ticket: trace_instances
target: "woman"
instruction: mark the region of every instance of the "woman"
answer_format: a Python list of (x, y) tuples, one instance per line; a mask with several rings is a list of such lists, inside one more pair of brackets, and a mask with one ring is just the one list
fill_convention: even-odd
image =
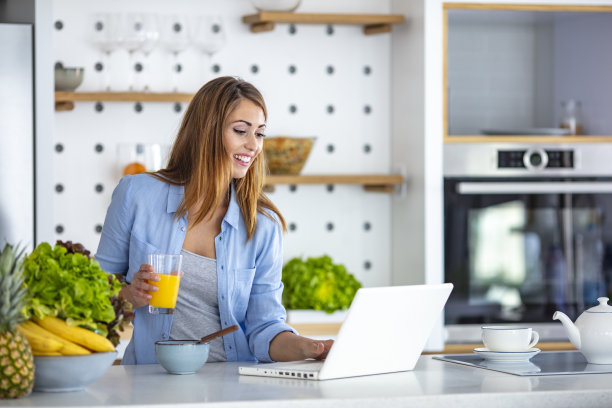
[[(122, 273), (129, 284), (121, 292), (135, 308), (134, 332), (123, 359), (124, 364), (156, 363), (154, 342), (165, 339), (196, 339), (217, 330), (237, 324), (241, 329), (211, 343), (210, 361), (258, 360), (264, 362), (325, 358), (333, 341), (315, 341), (298, 335), (285, 323), (286, 315), (281, 303), (282, 233), (285, 229), (285, 221), (277, 208), (262, 192), (265, 164), (261, 155), (267, 116), (265, 104), (259, 91), (250, 83), (231, 77), (220, 77), (207, 83), (196, 93), (185, 114), (166, 168), (156, 173), (124, 177), (114, 191), (102, 232), (96, 258), (107, 273)], [(158, 289), (147, 282), (160, 280), (150, 265), (144, 264), (148, 253), (183, 253), (184, 271), (174, 315), (153, 315), (148, 313), (149, 292)]]

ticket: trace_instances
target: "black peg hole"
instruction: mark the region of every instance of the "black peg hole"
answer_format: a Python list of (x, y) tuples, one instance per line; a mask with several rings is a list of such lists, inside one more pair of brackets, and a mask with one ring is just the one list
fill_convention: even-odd
[(295, 114), (297, 111), (297, 106), (293, 104), (289, 106), (289, 112), (293, 114)]
[(59, 31), (63, 29), (64, 25), (62, 21), (60, 20), (56, 20), (54, 24), (54, 28)]
[(370, 114), (372, 110), (371, 106), (369, 105), (365, 105), (363, 109), (365, 114)]
[(94, 146), (94, 148), (95, 152), (99, 153), (103, 152), (104, 148), (103, 144), (99, 143)]
[(371, 262), (369, 261), (365, 261), (363, 265), (364, 269), (366, 270), (370, 270), (372, 266)]
[(55, 191), (58, 193), (62, 193), (64, 190), (64, 186), (61, 184), (56, 184), (55, 187)]
[(326, 68), (326, 70), (327, 74), (331, 75), (334, 74), (335, 69), (334, 68), (332, 65), (328, 65)]
[(371, 229), (371, 223), (369, 222), (364, 222), (363, 227), (364, 230), (366, 231), (370, 231)]
[(103, 192), (104, 188), (102, 184), (99, 183), (95, 185), (95, 190), (98, 194), (99, 193)]
[(94, 106), (95, 111), (99, 113), (103, 111), (104, 110), (104, 106), (103, 103), (99, 102), (96, 102)]
[(102, 31), (104, 29), (104, 25), (103, 22), (99, 21), (97, 21), (94, 23), (94, 27), (96, 31)]
[(330, 36), (334, 34), (334, 27), (331, 25), (327, 25), (326, 27), (326, 31), (327, 35), (329, 35)]
[(102, 231), (102, 227), (103, 229), (102, 225), (98, 224), (97, 224), (94, 229), (96, 233), (101, 233)]
[(328, 222), (326, 225), (326, 230), (329, 231), (333, 231), (334, 229), (334, 224), (332, 222)]
[(259, 72), (259, 68), (258, 65), (254, 64), (252, 64), (250, 69), (253, 74), (257, 74)]
[(175, 104), (174, 102), (173, 108), (174, 112), (179, 113), (182, 111), (182, 107), (181, 103), (176, 102)]
[(366, 143), (363, 147), (363, 152), (367, 154), (371, 152), (372, 148), (371, 149), (371, 145), (367, 144)]
[(328, 144), (326, 148), (327, 152), (329, 153), (333, 153), (335, 149), (334, 145), (332, 144)]
[(178, 62), (175, 66), (175, 70), (177, 73), (181, 73), (183, 69), (182, 65), (179, 63)]
[(177, 32), (181, 32), (183, 28), (181, 24), (177, 22), (178, 23), (174, 23), (172, 27), (173, 31), (179, 33)]
[(135, 112), (140, 113), (143, 111), (143, 106), (140, 102), (136, 102), (134, 106), (134, 108)]
[(139, 73), (143, 71), (143, 64), (139, 62), (136, 62), (134, 66), (134, 70)]
[(55, 146), (55, 151), (58, 153), (62, 153), (64, 151), (64, 147), (61, 143), (57, 143)]
[(367, 65), (365, 67), (364, 65), (363, 71), (365, 75), (370, 75), (372, 71), (371, 67)]
[(56, 225), (55, 230), (57, 234), (62, 234), (64, 231), (64, 227), (61, 225)]
[(333, 114), (335, 110), (334, 106), (332, 105), (328, 105), (326, 108), (327, 113), (329, 114)]
[(334, 190), (334, 185), (330, 184), (326, 186), (326, 190), (329, 192), (333, 192)]
[(297, 185), (289, 185), (289, 191), (292, 192), (296, 192), (297, 190)]
[(221, 68), (219, 64), (214, 64), (211, 69), (215, 73), (219, 73), (221, 70)]
[(297, 69), (295, 65), (290, 65), (288, 68), (289, 73), (291, 74), (295, 74), (297, 71)]
[(294, 222), (290, 223), (288, 227), (291, 232), (292, 230), (292, 232), (297, 230), (297, 226)]
[(94, 65), (94, 69), (99, 72), (103, 70), (104, 68), (103, 63), (99, 62), (96, 62)]
[(289, 34), (294, 35), (297, 33), (297, 26), (296, 28), (295, 24), (291, 24), (288, 26), (288, 30)]

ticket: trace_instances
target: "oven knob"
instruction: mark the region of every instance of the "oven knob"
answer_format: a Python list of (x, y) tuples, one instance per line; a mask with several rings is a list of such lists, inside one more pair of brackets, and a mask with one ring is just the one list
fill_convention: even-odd
[(531, 148), (526, 151), (523, 156), (523, 163), (528, 170), (540, 170), (545, 169), (548, 163), (548, 154), (543, 149), (537, 148)]

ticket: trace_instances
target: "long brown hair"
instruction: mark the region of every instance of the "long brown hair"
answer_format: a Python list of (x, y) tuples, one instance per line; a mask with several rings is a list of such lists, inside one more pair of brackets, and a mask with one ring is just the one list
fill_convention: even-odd
[[(187, 108), (174, 144), (171, 151), (167, 167), (153, 174), (159, 179), (171, 184), (184, 186), (185, 195), (174, 216), (178, 219), (186, 214), (187, 210), (202, 202), (193, 219), (193, 225), (213, 216), (215, 208), (222, 204), (231, 182), (233, 165), (228, 156), (223, 141), (223, 133), (225, 124), (232, 111), (237, 107), (241, 100), (247, 99), (261, 108), (267, 120), (267, 110), (261, 93), (250, 83), (235, 77), (226, 76), (214, 79), (205, 84), (195, 95)], [(269, 218), (274, 219), (265, 209), (270, 210), (276, 214), (283, 230), (286, 231), (286, 223), (279, 210), (263, 193), (263, 189), (266, 167), (263, 152), (255, 158), (244, 177), (235, 180), (234, 184), (237, 201), (246, 224), (248, 242), (255, 232), (258, 212), (263, 214)]]

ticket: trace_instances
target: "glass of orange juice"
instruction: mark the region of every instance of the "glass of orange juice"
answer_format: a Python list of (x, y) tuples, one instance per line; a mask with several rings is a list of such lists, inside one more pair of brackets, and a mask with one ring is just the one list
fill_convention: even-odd
[(154, 314), (173, 314), (176, 304), (182, 271), (182, 255), (164, 254), (148, 254), (148, 263), (153, 266), (154, 270), (160, 277), (160, 281), (149, 281), (150, 284), (158, 287), (158, 290), (154, 292), (149, 292), (152, 297), (149, 301), (149, 313)]

